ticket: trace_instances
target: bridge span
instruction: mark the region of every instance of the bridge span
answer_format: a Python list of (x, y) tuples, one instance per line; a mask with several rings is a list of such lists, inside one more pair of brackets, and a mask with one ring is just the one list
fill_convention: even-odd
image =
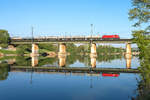
[(59, 44), (59, 49), (58, 56), (63, 56), (67, 54), (66, 51), (66, 43), (87, 43), (91, 44), (91, 52), (90, 57), (97, 57), (96, 46), (97, 43), (109, 43), (113, 44), (112, 43), (118, 44), (122, 43), (120, 44), (126, 44), (126, 56), (127, 58), (131, 58), (132, 53), (131, 50), (132, 39), (121, 39), (113, 38), (107, 39), (103, 39), (99, 37), (49, 37), (45, 38), (33, 38), (35, 39), (31, 38), (11, 38), (11, 44), (32, 44), (32, 51), (31, 56), (37, 56), (38, 54), (38, 44), (43, 43), (55, 43)]

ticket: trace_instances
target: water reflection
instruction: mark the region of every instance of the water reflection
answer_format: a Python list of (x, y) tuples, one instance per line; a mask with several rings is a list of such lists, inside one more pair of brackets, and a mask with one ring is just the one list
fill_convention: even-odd
[[(134, 95), (133, 91), (137, 89), (137, 85), (138, 83), (138, 90), (141, 91), (141, 86), (145, 86), (143, 84), (143, 80), (138, 82), (137, 83), (136, 78), (139, 76), (136, 74), (131, 73), (111, 72), (96, 72), (88, 70), (87, 72), (83, 71), (83, 72), (76, 71), (69, 72), (71, 71), (56, 71), (52, 70), (52, 71), (37, 70), (37, 68), (40, 67), (46, 67), (46, 68), (50, 67), (54, 68), (57, 67), (61, 69), (65, 69), (60, 67), (65, 67), (69, 69), (68, 67), (72, 68), (73, 66), (78, 67), (90, 68), (96, 69), (99, 67), (109, 64), (112, 66), (108, 66), (109, 68), (113, 68), (112, 65), (116, 66), (118, 66), (121, 68), (130, 68), (134, 67), (134, 69), (136, 65), (131, 66), (132, 62), (138, 62), (137, 59), (126, 59), (120, 55), (110, 56), (98, 56), (97, 58), (93, 57), (93, 58), (88, 56), (84, 57), (85, 56), (73, 55), (75, 56), (69, 55), (71, 56), (64, 56), (66, 57), (61, 56), (57, 57), (28, 57), (4, 58), (0, 60), (1, 61), (0, 66), (0, 80), (7, 80), (5, 81), (1, 81), (0, 84), (0, 88), (1, 88), (3, 92), (0, 92), (0, 96), (3, 98), (7, 98), (8, 96), (2, 96), (9, 92), (9, 96), (14, 98), (12, 99), (16, 100), (18, 98), (13, 96), (16, 93), (20, 93), (20, 98), (22, 98), (29, 99), (24, 96), (24, 94), (28, 95), (35, 95), (32, 99), (41, 100), (39, 99), (39, 95), (34, 94), (40, 94), (44, 95), (44, 99), (48, 99), (57, 94), (61, 96), (57, 98), (55, 97), (52, 98), (55, 99), (61, 100), (60, 99), (70, 100), (70, 98), (66, 98), (68, 94), (69, 96), (78, 99), (73, 95), (76, 94), (81, 98), (87, 98), (85, 99), (91, 98), (95, 100), (100, 100), (98, 99), (107, 100), (111, 100), (111, 98), (115, 99), (116, 100), (129, 100), (132, 98), (138, 98), (138, 95), (132, 96)], [(16, 66), (20, 67), (26, 67), (30, 67), (31, 65), (34, 66), (30, 69), (18, 69), (12, 68)], [(11, 88), (12, 86), (16, 89), (15, 93), (11, 90), (7, 90), (7, 88)], [(148, 77), (144, 77), (144, 80), (145, 78), (147, 83), (148, 81)], [(97, 94), (93, 94), (95, 90)], [(104, 91), (100, 94), (99, 91)], [(52, 95), (47, 95), (47, 93), (49, 93)], [(23, 90), (22, 91), (21, 93), (19, 89)], [(145, 87), (143, 91), (147, 91), (145, 89)], [(121, 67), (124, 65), (126, 67)], [(32, 70), (35, 68), (36, 70)], [(106, 98), (109, 97), (110, 95), (110, 98)], [(141, 95), (141, 93), (138, 94)], [(19, 83), (21, 82), (22, 84)], [(25, 86), (26, 88), (23, 87)]]
[(96, 57), (91, 57), (91, 66), (92, 68), (96, 68)]
[(131, 68), (131, 58), (126, 58), (126, 68), (129, 69)]
[(65, 67), (66, 63), (66, 56), (60, 56), (58, 57), (59, 59), (59, 66), (61, 67)]
[[(131, 69), (133, 67), (133, 68), (137, 68), (138, 66), (131, 66), (134, 64), (131, 64), (136, 62), (139, 63), (138, 61), (134, 61), (138, 59), (134, 59), (137, 57), (129, 58), (125, 58), (121, 55), (105, 55), (107, 56), (100, 55), (97, 57), (82, 56), (78, 55), (68, 55), (70, 56), (66, 56), (50, 57), (34, 56), (30, 58), (31, 57), (20, 57), (20, 56), (7, 59), (2, 59), (3, 61), (7, 61), (8, 64), (16, 66), (24, 66), (41, 67), (72, 67), (93, 67), (91, 68), (105, 67), (105, 66), (109, 68), (109, 66), (112, 67), (111, 64), (111, 63), (115, 63), (115, 61), (117, 62), (118, 66), (114, 66), (114, 67), (119, 68), (124, 68)], [(121, 67), (124, 66), (126, 67)]]
[(8, 63), (4, 62), (3, 61), (0, 65), (0, 80), (6, 80), (8, 76), (9, 68), (9, 67)]
[(38, 65), (38, 56), (34, 56), (30, 57), (32, 58), (32, 67), (34, 67)]
[(148, 55), (150, 54), (146, 54), (145, 56), (141, 55), (140, 58), (140, 64), (139, 68), (141, 72), (140, 76), (141, 76), (138, 80), (137, 78), (138, 85), (138, 89), (137, 87), (136, 91), (138, 95), (137, 96), (132, 98), (134, 100), (150, 100), (150, 59)]

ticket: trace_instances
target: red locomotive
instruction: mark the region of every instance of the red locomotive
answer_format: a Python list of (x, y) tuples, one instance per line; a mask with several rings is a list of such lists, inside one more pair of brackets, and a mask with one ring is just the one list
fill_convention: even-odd
[(105, 39), (113, 40), (116, 39), (120, 39), (119, 35), (104, 35), (103, 34), (102, 39), (106, 40)]

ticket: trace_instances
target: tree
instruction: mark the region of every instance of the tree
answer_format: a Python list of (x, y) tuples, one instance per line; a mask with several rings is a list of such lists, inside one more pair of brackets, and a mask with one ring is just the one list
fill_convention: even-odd
[(138, 28), (138, 30), (134, 30), (133, 33), (133, 38), (135, 43), (137, 43), (139, 50), (142, 53), (140, 53), (142, 56), (147, 54), (148, 53), (144, 51), (148, 51), (146, 50), (150, 48), (150, 41), (147, 39), (150, 39), (150, 22), (149, 24), (150, 20), (150, 0), (132, 0), (132, 3), (133, 7), (129, 12), (129, 19), (132, 20), (136, 21), (133, 26), (136, 28)]
[(137, 28), (138, 28), (138, 30), (134, 30), (133, 33), (134, 42), (137, 43), (140, 53), (140, 65), (139, 70), (141, 70), (141, 80), (139, 81), (138, 90), (137, 88), (138, 93), (137, 98), (136, 96), (135, 100), (150, 100), (150, 95), (149, 97), (150, 91), (150, 59), (150, 22), (150, 0), (132, 0), (132, 3), (133, 7), (129, 12), (129, 18), (130, 20), (134, 20), (136, 21), (134, 25), (133, 26)]
[(129, 19), (132, 20), (136, 20), (135, 24), (132, 26), (136, 27), (140, 26), (144, 23), (145, 23), (148, 25), (146, 25), (146, 29), (150, 29), (150, 25), (148, 24), (147, 23), (150, 21), (150, 0), (132, 0), (132, 3), (133, 7), (129, 12)]
[(0, 46), (5, 48), (6, 47), (7, 47), (10, 42), (10, 38), (9, 34), (7, 30), (0, 30)]

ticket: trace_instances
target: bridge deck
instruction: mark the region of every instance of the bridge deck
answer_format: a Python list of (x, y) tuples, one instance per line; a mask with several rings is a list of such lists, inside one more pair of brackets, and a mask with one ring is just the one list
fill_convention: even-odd
[(88, 72), (86, 73), (93, 72), (97, 73), (102, 72), (111, 72), (126, 73), (139, 73), (141, 72), (137, 69), (128, 69), (114, 68), (87, 68), (81, 67), (83, 68), (79, 67), (38, 67), (24, 66), (12, 66), (11, 65), (10, 70), (20, 71), (20, 70), (24, 71), (28, 71), (43, 72), (59, 72), (57, 71), (62, 72), (81, 72), (79, 73)]

